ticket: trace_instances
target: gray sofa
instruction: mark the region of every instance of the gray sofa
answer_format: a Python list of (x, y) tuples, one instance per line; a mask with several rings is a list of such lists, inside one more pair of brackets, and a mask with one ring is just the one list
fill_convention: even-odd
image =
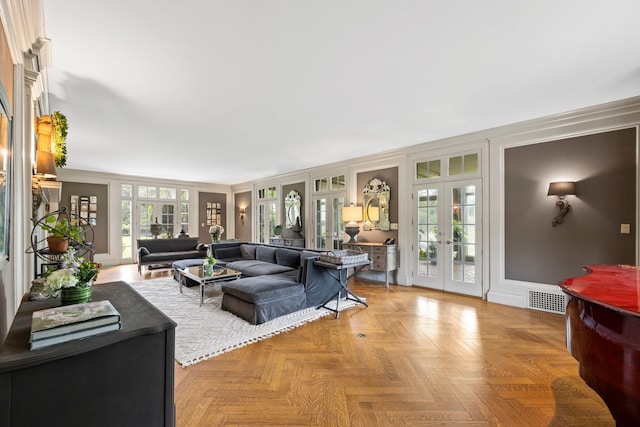
[(302, 249), (288, 248), (245, 243), (232, 247), (217, 249), (213, 252), (219, 264), (241, 272), (243, 276), (237, 280), (222, 283), (223, 298), (221, 308), (234, 314), (253, 324), (260, 324), (281, 316), (309, 307), (323, 305), (341, 290), (340, 284), (329, 271), (321, 267), (315, 266), (314, 261), (320, 256), (319, 252)]
[(197, 238), (174, 238), (170, 239), (137, 239), (138, 251), (138, 271), (141, 275), (143, 266), (153, 266), (170, 267), (173, 261), (188, 259), (202, 259), (207, 257), (207, 249), (206, 245), (199, 243)]

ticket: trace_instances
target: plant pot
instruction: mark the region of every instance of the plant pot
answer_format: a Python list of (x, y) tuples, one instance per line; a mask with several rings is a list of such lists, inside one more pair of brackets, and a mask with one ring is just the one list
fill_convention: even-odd
[(53, 253), (63, 253), (67, 251), (69, 242), (67, 238), (63, 237), (59, 237), (49, 236), (47, 240), (49, 251)]
[(80, 287), (62, 288), (61, 293), (61, 305), (67, 305), (76, 304), (90, 302), (92, 294), (92, 286), (86, 287)]

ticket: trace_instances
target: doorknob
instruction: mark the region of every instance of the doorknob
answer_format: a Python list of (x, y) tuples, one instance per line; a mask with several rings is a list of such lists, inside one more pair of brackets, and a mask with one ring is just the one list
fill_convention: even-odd
[(449, 244), (453, 243), (451, 242), (453, 241), (448, 240), (444, 243)]

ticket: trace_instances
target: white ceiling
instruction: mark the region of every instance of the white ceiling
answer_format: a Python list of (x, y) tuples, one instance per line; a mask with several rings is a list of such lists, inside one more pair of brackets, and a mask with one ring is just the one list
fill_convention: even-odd
[(69, 123), (67, 168), (225, 184), (240, 183), (369, 154), (640, 95), (640, 0), (457, 0), (186, 0), (181, 2), (162, 0), (44, 0), (46, 34), (52, 41), (52, 67), (49, 72), (51, 110), (66, 113)]

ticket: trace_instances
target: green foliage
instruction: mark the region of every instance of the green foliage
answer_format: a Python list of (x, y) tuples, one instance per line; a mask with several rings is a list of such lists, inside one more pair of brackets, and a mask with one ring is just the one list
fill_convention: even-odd
[(68, 132), (68, 126), (67, 117), (57, 111), (53, 113), (52, 120), (55, 132), (54, 136), (55, 144), (54, 152), (55, 156), (55, 163), (56, 167), (64, 167), (66, 164), (67, 149), (66, 148), (66, 140)]
[(64, 218), (58, 219), (54, 214), (46, 217), (45, 221), (41, 225), (42, 229), (48, 232), (49, 235), (55, 237), (64, 237), (82, 243), (83, 239), (83, 227), (71, 225), (68, 219)]
[(97, 264), (87, 261), (83, 261), (78, 268), (75, 275), (78, 279), (78, 283), (87, 283), (93, 280), (97, 277), (98, 271)]

